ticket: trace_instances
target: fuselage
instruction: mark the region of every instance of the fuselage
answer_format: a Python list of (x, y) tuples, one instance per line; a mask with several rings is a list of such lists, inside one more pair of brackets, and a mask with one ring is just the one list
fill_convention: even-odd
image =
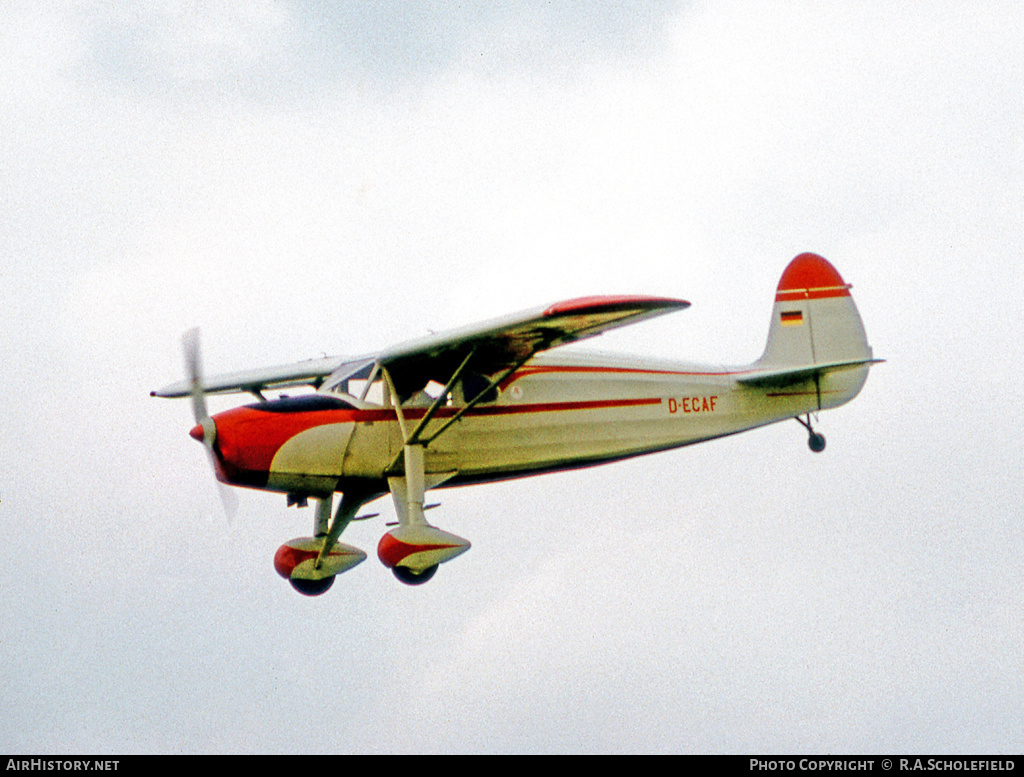
[[(445, 486), (487, 481), (598, 464), (696, 443), (842, 404), (856, 396), (867, 376), (866, 365), (779, 387), (750, 386), (739, 382), (752, 368), (726, 368), (651, 361), (605, 354), (572, 353), (564, 351), (538, 354), (504, 380), (492, 400), (475, 405), (425, 447), (425, 472), (449, 474)], [(303, 495), (319, 495), (356, 488), (364, 492), (387, 492), (387, 477), (401, 473), (403, 441), (401, 421), (385, 389), (378, 403), (330, 391), (244, 406), (214, 416), (221, 479), (233, 484)], [(428, 436), (457, 413), (467, 400), (458, 386), (450, 399), (430, 420), (425, 431)], [(433, 399), (423, 392), (406, 400), (401, 407), (404, 423), (414, 426), (423, 418)]]

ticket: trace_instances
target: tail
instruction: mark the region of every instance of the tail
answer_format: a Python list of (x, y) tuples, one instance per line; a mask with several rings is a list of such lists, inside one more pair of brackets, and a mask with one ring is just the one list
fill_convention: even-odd
[(783, 273), (778, 286), (765, 352), (741, 382), (752, 385), (783, 387), (794, 386), (794, 393), (808, 393), (812, 385), (817, 399), (817, 409), (836, 407), (855, 397), (865, 382), (869, 365), (878, 361), (873, 359), (861, 318), (850, 293), (850, 287), (828, 261), (814, 253), (804, 253), (793, 259)]

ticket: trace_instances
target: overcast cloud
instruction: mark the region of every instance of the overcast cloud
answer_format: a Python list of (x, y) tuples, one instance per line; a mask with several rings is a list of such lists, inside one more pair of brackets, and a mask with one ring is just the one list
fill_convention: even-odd
[[(421, 3), (151, 2), (122, 10), (103, 2), (8, 2), (0, 25), (0, 346), (4, 393), (0, 414), (0, 749), (10, 752), (1020, 752), (1024, 747), (1024, 542), (1021, 530), (1024, 166), (1024, 14), (1016, 3)], [(328, 354), (353, 354), (545, 302), (592, 293), (652, 293), (692, 300), (689, 311), (608, 334), (596, 346), (658, 357), (740, 364), (760, 355), (778, 274), (805, 249), (829, 257), (853, 289), (880, 364), (854, 402), (819, 418), (829, 449), (815, 457), (796, 423), (592, 470), (442, 492), (431, 521), (474, 544), (421, 589), (399, 585), (373, 555), (391, 508), (343, 536), (371, 556), (319, 599), (300, 598), (271, 568), (282, 541), (309, 533), (313, 516), (270, 494), (241, 490), (239, 514), (227, 524), (201, 448), (188, 438), (190, 406), (147, 396), (182, 375), (181, 332), (200, 325), (208, 372), (232, 371)], [(238, 401), (213, 397), (214, 412)]]

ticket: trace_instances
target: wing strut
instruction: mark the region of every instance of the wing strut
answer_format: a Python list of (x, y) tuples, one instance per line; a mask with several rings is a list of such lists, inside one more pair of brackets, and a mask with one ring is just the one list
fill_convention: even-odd
[(428, 445), (462, 417), (466, 412), (479, 403), (493, 390), (531, 358), (532, 354), (515, 363), (504, 371), (496, 378), (490, 381), (488, 385), (454, 415), (425, 441), (423, 445)]
[(401, 407), (400, 399), (391, 376), (390, 372), (387, 368), (381, 367), (381, 372), (387, 385), (388, 390), (391, 403), (395, 409), (403, 440), (405, 445), (410, 444), (407, 424), (404, 413)]
[[(422, 434), (429, 421), (433, 419), (440, 408), (445, 405), (450, 396), (457, 381), (465, 371), (478, 349), (473, 348), (455, 371), (440, 394), (433, 402), (430, 407), (410, 434), (407, 422), (400, 404), (399, 397), (389, 370), (385, 366), (380, 368), (389, 390), (404, 440), (404, 447), (415, 445), (425, 448), (455, 423), (467, 412), (481, 402), (493, 390), (531, 358), (532, 354), (518, 360), (500, 373), (438, 429), (428, 436)], [(404, 450), (396, 455), (384, 472), (392, 472), (399, 461), (405, 454)]]
[[(407, 444), (412, 444), (416, 442), (420, 434), (442, 405), (446, 403), (451, 394), (455, 384), (461, 376), (470, 361), (476, 353), (478, 348), (474, 347), (455, 371), (440, 394), (434, 401), (422, 419), (407, 439)], [(393, 385), (389, 376), (389, 389)], [(424, 443), (429, 444), (435, 435)]]

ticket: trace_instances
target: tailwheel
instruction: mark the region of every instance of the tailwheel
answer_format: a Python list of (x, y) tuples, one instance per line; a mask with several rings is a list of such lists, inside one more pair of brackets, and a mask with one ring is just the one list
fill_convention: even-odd
[(826, 446), (826, 441), (824, 436), (814, 430), (811, 424), (810, 414), (808, 413), (805, 420), (799, 417), (794, 418), (807, 429), (809, 435), (808, 440), (808, 446), (812, 452), (818, 453), (823, 452)]
[(301, 594), (309, 597), (321, 595), (331, 588), (335, 580), (335, 576), (331, 575), (317, 580), (296, 578), (290, 578), (289, 581), (293, 588)]
[(432, 578), (438, 569), (438, 565), (435, 564), (418, 573), (407, 567), (401, 566), (396, 566), (391, 569), (396, 578), (403, 583), (411, 586), (424, 584)]

